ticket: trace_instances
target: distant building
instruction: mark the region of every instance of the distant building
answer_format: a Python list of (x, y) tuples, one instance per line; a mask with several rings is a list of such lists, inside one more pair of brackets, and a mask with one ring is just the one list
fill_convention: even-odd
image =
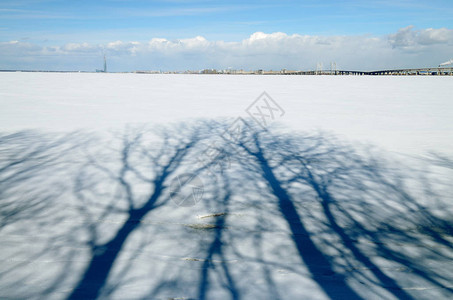
[(159, 74), (163, 73), (161, 71), (153, 70), (135, 70), (137, 71), (133, 71), (133, 73), (142, 74)]
[(205, 69), (200, 72), (202, 74), (218, 74), (217, 70), (215, 69)]
[(107, 68), (106, 57), (104, 54), (104, 66), (103, 70), (97, 69), (96, 68), (96, 72), (102, 72), (106, 73), (107, 72)]

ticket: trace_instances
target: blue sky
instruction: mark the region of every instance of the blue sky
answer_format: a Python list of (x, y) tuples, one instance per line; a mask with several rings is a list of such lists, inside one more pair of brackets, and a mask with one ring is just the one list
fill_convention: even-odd
[(0, 42), (16, 41), (39, 47), (49, 47), (62, 46), (69, 43), (87, 43), (91, 45), (103, 45), (116, 41), (145, 43), (154, 38), (164, 38), (169, 40), (186, 39), (201, 36), (210, 41), (238, 42), (248, 38), (256, 32), (272, 33), (282, 32), (290, 36), (294, 34), (316, 36), (373, 36), (382, 38), (408, 26), (413, 26), (414, 30), (453, 28), (453, 0), (351, 0), (299, 1), (283, 0), (277, 1), (257, 0), (229, 1), (207, 0), (192, 1), (184, 0), (151, 1), (139, 0), (12, 0), (1, 0), (0, 5)]
[(197, 1), (174, 0), (164, 1), (126, 0), (103, 0), (99, 1), (87, 0), (1, 0), (0, 5), (1, 40), (26, 39), (40, 43), (51, 42), (63, 43), (68, 42), (105, 42), (111, 40), (147, 40), (157, 36), (171, 39), (184, 38), (201, 35), (209, 39), (233, 40), (246, 37), (257, 31), (308, 34), (342, 35), (353, 34), (385, 34), (409, 25), (420, 28), (435, 27), (453, 27), (453, 1), (449, 0), (366, 0), (293, 1), (289, 0), (271, 1), (262, 0), (228, 1), (207, 0)]

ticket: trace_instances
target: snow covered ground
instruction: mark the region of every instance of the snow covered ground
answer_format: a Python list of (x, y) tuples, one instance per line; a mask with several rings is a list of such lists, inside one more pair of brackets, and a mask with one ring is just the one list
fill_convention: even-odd
[[(453, 296), (453, 104), (450, 98), (453, 77), (250, 76), (29, 73), (0, 73), (0, 298), (41, 299), (226, 299), (447, 299)], [(263, 129), (258, 122), (267, 121)]]
[(101, 73), (91, 74), (0, 73), (0, 105), (1, 109), (0, 130), (5, 131), (42, 128), (52, 130), (68, 130), (80, 128), (118, 128), (128, 123), (165, 123), (197, 118), (215, 119), (221, 117), (247, 116), (245, 110), (264, 90), (287, 112), (279, 121), (293, 129), (308, 131), (313, 129), (330, 131), (361, 142), (369, 142), (398, 152), (423, 154), (428, 151), (440, 151), (447, 152), (453, 150), (453, 102), (451, 98), (453, 80), (449, 77), (419, 77), (297, 76), (240, 76), (105, 74)]

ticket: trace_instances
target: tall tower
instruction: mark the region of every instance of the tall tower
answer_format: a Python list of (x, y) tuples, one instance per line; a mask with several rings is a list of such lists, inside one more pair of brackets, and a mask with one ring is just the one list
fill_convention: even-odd
[(317, 63), (316, 72), (315, 74), (318, 75), (322, 75), (323, 71), (323, 63)]
[(107, 68), (106, 57), (104, 53), (104, 67), (103, 72), (107, 73), (105, 72), (107, 72)]

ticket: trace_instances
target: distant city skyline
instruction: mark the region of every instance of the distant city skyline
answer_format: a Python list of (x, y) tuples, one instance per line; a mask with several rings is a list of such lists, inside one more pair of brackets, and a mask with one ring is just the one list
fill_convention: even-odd
[(374, 69), (412, 67), (432, 67), (453, 58), (453, 2), (449, 0), (404, 0), (396, 1), (382, 0), (272, 1), (260, 0), (233, 1), (201, 0), (197, 1), (177, 0), (146, 1), (142, 0), (61, 1), (41, 0), (3, 0), (0, 4), (0, 69), (94, 70), (103, 68), (103, 54), (107, 56), (110, 71), (153, 70), (193, 70), (209, 68), (218, 69), (315, 69), (318, 63), (323, 63), (326, 67), (335, 60), (339, 68), (367, 70)]

